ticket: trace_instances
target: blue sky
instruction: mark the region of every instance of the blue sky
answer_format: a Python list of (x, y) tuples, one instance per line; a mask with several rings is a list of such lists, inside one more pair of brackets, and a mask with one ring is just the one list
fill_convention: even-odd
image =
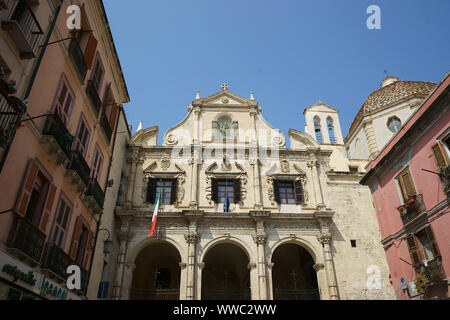
[[(449, 20), (450, 0), (391, 0), (387, 1), (343, 0), (271, 0), (150, 0), (117, 1), (105, 0), (105, 5), (132, 102), (124, 106), (134, 134), (140, 119), (144, 121), (144, 127), (159, 125), (159, 144), (165, 131), (183, 120), (198, 88), (202, 98), (220, 90), (223, 81), (229, 84), (231, 92), (246, 97), (253, 91), (267, 121), (287, 134), (289, 128), (304, 131), (303, 110), (319, 100), (340, 110), (340, 119), (344, 138), (354, 117), (370, 93), (379, 88), (386, 71), (404, 80), (439, 82), (450, 69), (450, 25)], [(381, 7), (381, 30), (370, 30), (366, 28), (367, 7), (373, 3)]]

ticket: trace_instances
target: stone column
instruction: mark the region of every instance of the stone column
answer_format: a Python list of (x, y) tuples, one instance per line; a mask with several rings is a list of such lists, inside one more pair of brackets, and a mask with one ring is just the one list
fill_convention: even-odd
[(268, 300), (267, 287), (267, 280), (265, 264), (265, 253), (266, 235), (263, 233), (259, 233), (254, 237), (254, 241), (257, 246), (257, 256), (258, 260), (257, 265), (258, 276), (259, 296), (259, 300)]
[(138, 158), (138, 150), (134, 148), (131, 153), (127, 159), (127, 162), (130, 163), (130, 168), (128, 178), (128, 184), (126, 202), (125, 200), (125, 205), (127, 208), (131, 208), (133, 200), (134, 185), (135, 181), (136, 169), (139, 159)]
[(205, 263), (203, 262), (199, 263), (198, 262), (197, 275), (197, 294), (196, 298), (197, 300), (201, 300), (202, 288), (202, 272), (205, 267)]
[[(126, 234), (120, 234), (120, 247), (118, 256), (117, 261), (117, 265), (114, 283), (112, 297), (113, 300), (123, 300), (122, 291), (123, 275), (124, 275), (126, 260), (126, 253), (127, 249), (128, 237)], [(124, 297), (127, 298), (129, 297)]]
[(364, 121), (363, 126), (368, 145), (370, 156), (368, 158), (373, 159), (378, 152), (378, 146), (373, 128), (373, 126), (372, 121)]
[(318, 241), (322, 244), (323, 248), (324, 259), (328, 285), (330, 298), (332, 300), (339, 300), (339, 296), (337, 288), (337, 283), (334, 266), (333, 259), (330, 246), (332, 238), (330, 232), (323, 232), (317, 237)]
[(253, 119), (252, 123), (252, 127), (253, 135), (251, 143), (250, 158), (249, 160), (253, 170), (254, 182), (253, 180), (254, 187), (255, 209), (263, 208), (262, 198), (261, 197), (262, 192), (261, 187), (260, 170), (260, 166), (258, 152), (258, 146), (257, 142), (258, 140), (258, 136), (256, 127), (257, 115), (257, 110), (250, 110), (250, 115)]
[(142, 190), (143, 176), (143, 170), (144, 158), (140, 157), (137, 162), (136, 164), (135, 171), (135, 177), (133, 186), (133, 194), (132, 207), (135, 207), (139, 205), (140, 200), (142, 205), (141, 194), (142, 193), (137, 190)]
[(313, 180), (314, 191), (316, 203), (316, 207), (320, 208), (324, 208), (325, 207), (321, 185), (320, 180), (318, 168), (319, 164), (317, 160), (316, 159), (312, 159), (307, 162), (307, 166), (311, 169), (311, 172)]
[(267, 288), (268, 298), (269, 300), (273, 300), (274, 299), (273, 294), (273, 271), (274, 263), (270, 261), (268, 261), (267, 264), (269, 271), (267, 277), (268, 278), (267, 285), (268, 283)]
[(187, 234), (185, 234), (185, 239), (187, 243), (188, 247), (187, 271), (186, 300), (194, 300), (195, 296), (195, 276), (196, 244), (198, 241), (198, 236), (196, 232), (190, 232)]

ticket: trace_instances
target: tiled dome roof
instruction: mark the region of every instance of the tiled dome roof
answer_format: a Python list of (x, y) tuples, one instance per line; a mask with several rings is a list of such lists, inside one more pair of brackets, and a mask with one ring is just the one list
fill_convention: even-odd
[[(381, 88), (371, 93), (357, 114), (350, 127), (348, 137), (352, 134), (364, 116), (371, 114), (393, 105), (409, 97), (413, 98), (413, 96), (422, 97), (424, 98), (432, 92), (436, 86), (436, 84), (431, 82), (411, 81), (400, 81), (393, 77), (389, 77), (383, 81)], [(389, 81), (385, 81), (389, 79)]]

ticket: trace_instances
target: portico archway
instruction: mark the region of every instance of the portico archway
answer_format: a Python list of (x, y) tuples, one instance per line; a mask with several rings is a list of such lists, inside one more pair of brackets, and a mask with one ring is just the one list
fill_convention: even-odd
[(301, 246), (295, 243), (285, 243), (276, 248), (272, 256), (273, 267), (272, 272), (273, 296), (274, 300), (319, 300), (320, 297), (316, 272), (313, 267), (315, 263), (313, 258), (307, 250)]
[(202, 272), (202, 291), (201, 298), (204, 300), (251, 300), (250, 281), (250, 271), (248, 267), (249, 259), (246, 253), (238, 245), (231, 243), (220, 243), (209, 249), (205, 256), (204, 260), (205, 266)]
[(177, 249), (170, 243), (163, 241), (150, 244), (143, 249), (136, 258), (135, 263), (136, 267), (133, 273), (132, 285), (130, 292), (130, 300), (178, 300), (180, 295), (180, 266), (181, 258)]

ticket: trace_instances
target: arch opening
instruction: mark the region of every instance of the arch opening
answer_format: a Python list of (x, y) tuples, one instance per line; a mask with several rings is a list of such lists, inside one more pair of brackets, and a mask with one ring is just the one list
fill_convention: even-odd
[(251, 300), (250, 281), (250, 270), (248, 269), (249, 259), (247, 255), (238, 245), (230, 243), (220, 243), (209, 249), (204, 258), (205, 267), (202, 272), (202, 300)]
[(133, 273), (132, 285), (130, 292), (130, 300), (178, 300), (180, 295), (180, 283), (181, 271), (180, 267), (181, 257), (177, 249), (172, 244), (165, 242), (158, 242), (147, 245), (137, 256), (135, 262), (136, 267)]
[(328, 117), (327, 120), (327, 126), (329, 135), (330, 143), (332, 144), (336, 144), (337, 142), (335, 134), (334, 124), (332, 118)]
[(307, 250), (298, 244), (291, 243), (283, 244), (276, 248), (272, 256), (273, 265), (272, 272), (273, 294), (274, 300), (320, 300), (320, 296), (316, 272), (313, 267), (315, 263), (313, 258)]
[(317, 144), (318, 143), (322, 143), (323, 140), (322, 135), (320, 119), (317, 117), (315, 117), (314, 120), (314, 129), (316, 137)]

